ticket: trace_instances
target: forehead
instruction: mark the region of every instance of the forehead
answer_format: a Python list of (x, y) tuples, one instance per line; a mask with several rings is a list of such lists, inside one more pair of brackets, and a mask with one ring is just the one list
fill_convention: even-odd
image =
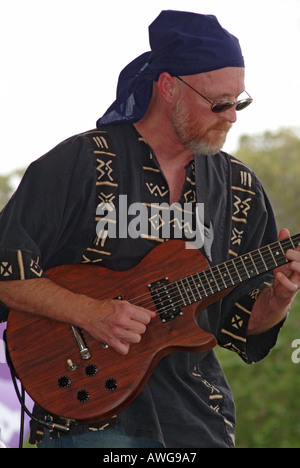
[(201, 88), (203, 92), (207, 92), (216, 94), (220, 94), (226, 96), (237, 96), (243, 92), (245, 88), (245, 69), (243, 68), (228, 67), (218, 70), (196, 75), (192, 75), (190, 83), (199, 89)]

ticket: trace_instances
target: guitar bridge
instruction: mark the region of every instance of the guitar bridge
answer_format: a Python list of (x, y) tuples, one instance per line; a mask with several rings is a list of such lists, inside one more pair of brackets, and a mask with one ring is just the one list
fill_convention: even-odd
[(168, 322), (174, 319), (183, 314), (179, 306), (179, 300), (177, 296), (173, 285), (170, 283), (167, 277), (150, 284), (148, 284), (148, 287), (155, 305), (158, 313), (163, 323)]

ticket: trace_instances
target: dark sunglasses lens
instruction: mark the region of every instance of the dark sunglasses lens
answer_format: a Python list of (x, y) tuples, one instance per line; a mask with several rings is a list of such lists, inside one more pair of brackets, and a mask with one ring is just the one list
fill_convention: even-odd
[(244, 100), (237, 103), (228, 102), (222, 103), (217, 103), (212, 105), (212, 112), (216, 113), (220, 113), (228, 110), (235, 106), (237, 111), (240, 111), (244, 109), (250, 105), (253, 101), (252, 97)]
[(213, 104), (212, 109), (211, 107), (212, 112), (216, 113), (220, 113), (226, 111), (231, 108), (236, 104), (231, 102), (226, 102), (224, 103), (219, 103)]
[(247, 99), (238, 103), (235, 110), (240, 111), (244, 109), (250, 105), (253, 101), (253, 100), (249, 98), (250, 99)]

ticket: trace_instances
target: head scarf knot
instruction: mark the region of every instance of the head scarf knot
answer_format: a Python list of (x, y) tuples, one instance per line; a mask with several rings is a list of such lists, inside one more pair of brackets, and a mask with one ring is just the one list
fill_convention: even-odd
[(151, 96), (153, 82), (158, 80), (161, 73), (168, 72), (173, 76), (178, 75), (182, 76), (203, 73), (228, 67), (245, 67), (244, 61), (238, 39), (232, 35), (222, 27), (215, 16), (168, 10), (162, 12), (149, 27), (149, 39), (151, 51), (144, 53), (126, 66), (120, 74), (117, 89), (117, 96), (115, 101), (98, 121), (97, 126), (108, 124), (122, 123), (135, 123), (143, 117), (148, 107)]

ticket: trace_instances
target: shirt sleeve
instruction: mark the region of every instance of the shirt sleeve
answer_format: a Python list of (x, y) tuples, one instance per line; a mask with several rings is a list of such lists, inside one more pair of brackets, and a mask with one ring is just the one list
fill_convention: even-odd
[(44, 277), (46, 269), (64, 263), (76, 263), (91, 235), (92, 223), (95, 217), (94, 207), (95, 203), (95, 172), (92, 153), (88, 140), (79, 135), (67, 140), (30, 165), (25, 174), (17, 190), (2, 212), (0, 218), (0, 281), (19, 280)]
[[(264, 358), (276, 344), (279, 331), (282, 327), (282, 323), (259, 335), (251, 336), (247, 336), (248, 326), (254, 304), (256, 300), (263, 290), (272, 284), (274, 279), (273, 272), (269, 272), (246, 282), (232, 291), (222, 302), (222, 317), (218, 339), (219, 344), (223, 347), (236, 352), (246, 363), (254, 363)], [(256, 187), (257, 191), (255, 205), (250, 219), (247, 225), (247, 230), (243, 238), (239, 254), (241, 255), (277, 241), (277, 230), (274, 216), (271, 205), (265, 192), (258, 180), (256, 180)]]

